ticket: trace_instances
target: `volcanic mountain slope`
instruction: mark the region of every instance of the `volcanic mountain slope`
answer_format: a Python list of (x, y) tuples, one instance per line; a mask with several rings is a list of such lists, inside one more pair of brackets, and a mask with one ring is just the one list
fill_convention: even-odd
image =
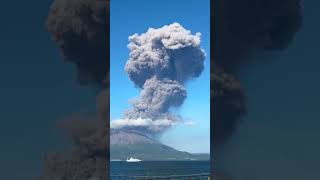
[(121, 130), (111, 130), (110, 137), (110, 154), (111, 160), (125, 160), (130, 157), (141, 159), (145, 161), (168, 161), (173, 160), (171, 161), (180, 160), (209, 160), (210, 158), (209, 154), (192, 154), (187, 152), (179, 151), (173, 148), (166, 145), (162, 144), (154, 139), (147, 136), (141, 133), (135, 131)]

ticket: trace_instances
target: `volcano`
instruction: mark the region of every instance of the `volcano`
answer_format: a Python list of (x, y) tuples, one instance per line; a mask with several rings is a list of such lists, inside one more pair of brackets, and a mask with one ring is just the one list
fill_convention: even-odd
[(132, 157), (140, 159), (144, 161), (188, 161), (192, 160), (203, 161), (210, 160), (210, 154), (195, 154), (183, 151), (180, 151), (168, 146), (161, 143), (155, 139), (139, 132), (131, 130), (116, 130), (112, 129), (110, 133), (110, 157), (111, 161), (115, 160), (119, 161), (123, 161), (128, 158)]

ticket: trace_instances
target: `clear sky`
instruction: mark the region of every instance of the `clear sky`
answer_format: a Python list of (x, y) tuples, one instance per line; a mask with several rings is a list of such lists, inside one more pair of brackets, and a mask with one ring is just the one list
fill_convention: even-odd
[(139, 90), (135, 88), (125, 72), (124, 67), (129, 55), (129, 51), (127, 47), (129, 36), (135, 33), (143, 33), (147, 31), (149, 27), (157, 28), (176, 22), (180, 23), (183, 27), (189, 30), (194, 34), (201, 31), (201, 43), (202, 47), (206, 52), (205, 69), (200, 77), (187, 83), (187, 90), (188, 96), (182, 107), (177, 112), (188, 121), (195, 122), (192, 126), (183, 124), (177, 125), (163, 134), (160, 140), (164, 143), (178, 149), (196, 153), (203, 152), (209, 152), (210, 148), (210, 57), (210, 0), (167, 0), (155, 1), (147, 0), (111, 0), (111, 58), (110, 86), (111, 94), (111, 120), (121, 118), (124, 110), (132, 107), (127, 101), (139, 95)]

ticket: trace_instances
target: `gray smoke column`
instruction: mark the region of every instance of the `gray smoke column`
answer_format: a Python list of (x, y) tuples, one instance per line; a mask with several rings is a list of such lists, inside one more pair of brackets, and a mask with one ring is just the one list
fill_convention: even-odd
[[(239, 79), (241, 79), (239, 71), (241, 69), (246, 68), (247, 63), (259, 63), (268, 59), (251, 58), (263, 54), (274, 51), (282, 51), (289, 47), (295, 39), (295, 35), (299, 31), (303, 24), (303, 18), (302, 13), (303, 9), (302, 0), (224, 0), (214, 2), (214, 17), (210, 17), (214, 20), (215, 27), (214, 32), (214, 58), (211, 63), (213, 71), (211, 71), (211, 104), (211, 140), (211, 145), (214, 145), (211, 149), (211, 168), (217, 180), (226, 179), (251, 179), (229, 176), (238, 174), (241, 170), (228, 167), (229, 164), (234, 164), (233, 160), (223, 158), (230, 156), (228, 149), (229, 147), (236, 149), (243, 145), (242, 143), (233, 144), (233, 139), (239, 126), (245, 119), (250, 110), (246, 103), (247, 99), (245, 89)], [(244, 155), (239, 152), (236, 156), (246, 156), (247, 154)], [(256, 175), (256, 172), (251, 173)], [(227, 173), (228, 177), (225, 177)]]
[(132, 102), (133, 109), (126, 111), (123, 119), (114, 121), (111, 124), (113, 128), (132, 128), (141, 130), (150, 133), (159, 132), (171, 126), (180, 120), (179, 116), (170, 112), (170, 108), (174, 107), (178, 107), (182, 105), (187, 96), (187, 93), (184, 85), (188, 80), (196, 78), (201, 74), (204, 68), (205, 52), (200, 46), (200, 33), (193, 34), (184, 28), (178, 23), (174, 23), (157, 29), (149, 28), (147, 32), (142, 34), (135, 34), (129, 37), (129, 43), (128, 47), (130, 51), (129, 58), (125, 66), (125, 70), (129, 77), (136, 87), (141, 88), (140, 98)]
[(66, 62), (70, 62), (76, 66), (78, 73), (78, 79), (81, 84), (94, 84), (105, 85), (106, 81), (108, 61), (107, 62), (108, 56), (109, 29), (107, 25), (109, 21), (108, 15), (109, 13), (109, 1), (103, 0), (55, 0), (50, 8), (49, 15), (47, 21), (47, 28), (60, 50), (60, 51)]
[(65, 118), (59, 125), (66, 136), (67, 143), (67, 151), (47, 153), (44, 160), (44, 165), (42, 175), (38, 179), (45, 180), (61, 179), (94, 180), (109, 179), (109, 85), (109, 37), (109, 9), (110, 1), (102, 0), (54, 0), (50, 8), (47, 21), (47, 28), (53, 40), (58, 47), (65, 61), (72, 64), (76, 67), (79, 82), (83, 85), (93, 85), (96, 90), (97, 85), (99, 92), (97, 95), (97, 112), (85, 114), (81, 113)]
[(212, 139), (216, 148), (227, 141), (234, 133), (241, 121), (245, 116), (248, 110), (246, 106), (246, 96), (241, 84), (238, 79), (237, 73), (240, 68), (244, 68), (249, 61), (255, 61), (251, 63), (258, 63), (262, 60), (250, 57), (260, 53), (266, 53), (272, 51), (281, 51), (289, 47), (294, 40), (296, 34), (302, 26), (303, 22), (302, 12), (303, 8), (301, 0), (225, 0), (223, 1), (215, 1), (215, 17), (210, 17), (215, 20), (214, 47), (214, 57), (212, 65), (211, 78), (212, 83), (211, 92), (215, 92), (212, 98), (213, 106), (211, 106), (211, 121)]

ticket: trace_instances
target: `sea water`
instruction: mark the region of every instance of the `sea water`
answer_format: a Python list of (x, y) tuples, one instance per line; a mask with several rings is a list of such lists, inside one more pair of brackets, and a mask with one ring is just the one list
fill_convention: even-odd
[(210, 170), (210, 161), (149, 161), (135, 162), (115, 161), (110, 162), (110, 180), (135, 179), (203, 179), (207, 180), (209, 176)]

